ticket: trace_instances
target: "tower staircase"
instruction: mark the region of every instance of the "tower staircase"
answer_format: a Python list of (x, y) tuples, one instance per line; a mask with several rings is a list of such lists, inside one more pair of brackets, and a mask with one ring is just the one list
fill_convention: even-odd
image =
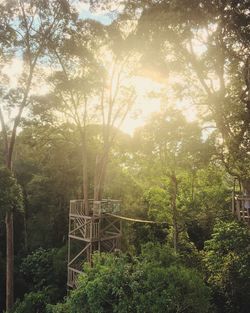
[(94, 252), (112, 252), (120, 248), (120, 244), (122, 233), (121, 220), (109, 214), (119, 212), (120, 208), (120, 201), (118, 200), (105, 199), (101, 201), (88, 200), (88, 215), (84, 203), (84, 199), (70, 201), (69, 220), (68, 249), (68, 276), (67, 283), (68, 287), (73, 288), (77, 287), (77, 277), (83, 270), (83, 264), (86, 262), (92, 263), (92, 257)]

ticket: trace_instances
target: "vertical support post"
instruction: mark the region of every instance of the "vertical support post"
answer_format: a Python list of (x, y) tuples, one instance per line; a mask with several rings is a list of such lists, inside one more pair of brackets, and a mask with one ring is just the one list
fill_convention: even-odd
[(122, 234), (122, 220), (120, 220), (120, 237)]
[[(71, 209), (71, 204), (70, 202), (69, 217), (68, 232), (68, 264), (70, 263), (71, 255), (71, 240), (70, 236), (71, 228), (71, 215), (70, 217)], [(70, 282), (70, 276), (71, 278), (69, 267), (68, 270), (68, 277), (67, 275), (68, 279), (67, 277), (68, 283), (69, 286)]]
[(92, 217), (90, 224), (90, 242), (92, 242), (93, 236), (93, 225), (94, 221)]
[(232, 214), (235, 215), (235, 192), (233, 189), (232, 196)]
[(240, 201), (238, 198), (236, 201), (236, 212), (238, 220), (242, 219), (241, 218), (240, 207)]
[[(247, 216), (247, 222), (250, 223), (250, 208), (246, 208)], [(247, 201), (250, 201), (250, 200), (249, 196)]]
[(101, 215), (98, 221), (98, 248), (99, 254), (101, 251), (101, 243), (100, 239), (101, 233)]
[(241, 203), (242, 209), (241, 207), (242, 215), (242, 219), (245, 223), (246, 219), (246, 215), (245, 217), (246, 212), (245, 205), (245, 199), (244, 199), (240, 201), (242, 202)]

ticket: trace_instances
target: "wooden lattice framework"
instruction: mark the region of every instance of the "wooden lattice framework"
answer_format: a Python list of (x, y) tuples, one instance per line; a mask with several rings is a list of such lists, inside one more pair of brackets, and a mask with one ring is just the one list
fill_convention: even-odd
[(77, 286), (77, 277), (82, 271), (84, 262), (92, 263), (92, 256), (95, 251), (104, 252), (112, 252), (120, 248), (122, 232), (121, 220), (110, 214), (119, 212), (120, 206), (120, 200), (115, 200), (105, 199), (101, 201), (88, 200), (88, 210), (85, 209), (84, 200), (70, 200), (69, 223), (68, 246), (68, 278), (67, 283), (68, 287), (73, 288)]
[(249, 227), (250, 225), (250, 197), (249, 190), (247, 190), (245, 186), (242, 184), (240, 179), (235, 177), (234, 180), (232, 195), (232, 212), (235, 217), (240, 221), (242, 221), (248, 225)]
[(237, 219), (246, 223), (250, 226), (250, 197), (249, 197), (242, 195), (237, 195), (234, 193), (233, 192), (232, 201), (232, 212), (237, 218)]

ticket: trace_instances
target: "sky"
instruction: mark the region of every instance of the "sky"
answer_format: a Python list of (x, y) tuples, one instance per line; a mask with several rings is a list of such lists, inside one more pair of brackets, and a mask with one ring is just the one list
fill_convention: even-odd
[(112, 16), (121, 9), (120, 3), (119, 5), (120, 0), (115, 0), (114, 3), (113, 7), (111, 7), (109, 11), (99, 10), (91, 11), (90, 9), (90, 5), (86, 3), (84, 2), (86, 1), (73, 0), (73, 4), (79, 13), (81, 18), (87, 18), (94, 19), (106, 25), (110, 24), (111, 23), (113, 18)]

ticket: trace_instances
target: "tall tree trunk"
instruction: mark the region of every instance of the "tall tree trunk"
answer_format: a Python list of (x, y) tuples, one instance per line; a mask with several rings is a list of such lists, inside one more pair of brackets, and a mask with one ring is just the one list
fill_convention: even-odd
[(106, 175), (107, 170), (108, 158), (109, 150), (107, 149), (102, 156), (98, 155), (97, 154), (96, 161), (95, 175), (94, 184), (94, 200), (97, 201), (101, 200), (102, 199), (103, 191)]
[(7, 212), (6, 215), (5, 219), (6, 229), (6, 310), (8, 311), (13, 307), (14, 295), (13, 275), (14, 267), (14, 247), (13, 240), (14, 234), (13, 219), (13, 212)]
[(82, 161), (83, 179), (83, 192), (84, 202), (85, 214), (88, 215), (89, 215), (89, 210), (88, 193), (88, 179), (87, 164), (88, 166), (87, 158), (87, 154), (86, 147), (85, 143), (83, 143), (82, 152)]
[(27, 193), (25, 189), (23, 189), (24, 202), (24, 206), (23, 221), (23, 226), (24, 230), (23, 228), (24, 234), (24, 248), (27, 253), (28, 249), (28, 241), (27, 224), (28, 213), (27, 210)]
[(28, 241), (27, 226), (27, 214), (26, 209), (23, 216), (24, 230), (24, 246), (26, 252), (28, 249)]
[(178, 226), (177, 215), (176, 203), (176, 200), (174, 200), (172, 204), (173, 216), (173, 241), (174, 251), (177, 252), (178, 248), (178, 238), (179, 240), (178, 236), (179, 232)]
[(176, 201), (177, 197), (177, 192), (178, 186), (177, 179), (174, 173), (171, 176), (172, 191), (171, 200), (172, 207), (172, 211), (173, 217), (172, 215), (173, 221), (173, 243), (174, 251), (177, 252), (178, 248), (179, 235), (178, 218)]
[(100, 177), (101, 173), (102, 157), (99, 153), (98, 155), (97, 153), (95, 166), (94, 183), (94, 201), (98, 201), (101, 200), (100, 197)]
[[(7, 212), (5, 217), (6, 233), (6, 311), (10, 311), (12, 309), (14, 301), (14, 277), (13, 279), (14, 273), (14, 233), (13, 216), (13, 212)], [(14, 148), (15, 140), (16, 137), (12, 134), (12, 136), (9, 144), (8, 145), (9, 149), (6, 153), (6, 166), (11, 172), (12, 170), (12, 160)]]

